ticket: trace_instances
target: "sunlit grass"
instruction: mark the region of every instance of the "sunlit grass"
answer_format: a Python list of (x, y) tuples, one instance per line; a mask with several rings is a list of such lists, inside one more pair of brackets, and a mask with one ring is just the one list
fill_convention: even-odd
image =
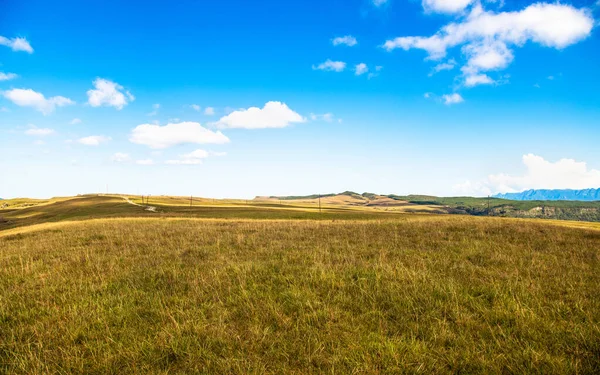
[(27, 226), (0, 238), (0, 372), (23, 374), (62, 373), (342, 373), (597, 373), (600, 365), (600, 231), (564, 227), (530, 220), (420, 215), (400, 215), (389, 218), (361, 220), (283, 220), (152, 218), (107, 219), (73, 222), (26, 232)]

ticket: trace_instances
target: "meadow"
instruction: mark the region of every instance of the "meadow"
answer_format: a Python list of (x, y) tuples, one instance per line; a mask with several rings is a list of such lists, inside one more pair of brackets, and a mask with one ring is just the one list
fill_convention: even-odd
[(204, 206), (186, 207), (183, 203), (157, 204), (157, 213), (128, 203), (121, 197), (79, 197), (0, 211), (5, 221), (0, 227), (0, 373), (15, 374), (269, 374), (273, 373), (306, 374), (328, 373), (351, 374), (435, 374), (480, 373), (594, 374), (600, 372), (600, 228), (598, 224), (486, 217), (375, 212), (333, 208), (320, 213), (316, 209), (236, 202), (205, 202)]

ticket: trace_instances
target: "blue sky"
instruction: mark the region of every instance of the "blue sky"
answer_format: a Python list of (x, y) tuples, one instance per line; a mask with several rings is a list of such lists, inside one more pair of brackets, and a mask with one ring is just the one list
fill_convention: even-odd
[(478, 195), (535, 188), (571, 188), (600, 187), (600, 98), (598, 94), (600, 45), (597, 27), (600, 7), (592, 1), (537, 3), (522, 1), (422, 0), (262, 1), (98, 2), (1, 1), (0, 7), (0, 197), (44, 197), (106, 191), (107, 184), (110, 192), (251, 198), (257, 195), (311, 194), (349, 190), (399, 194)]

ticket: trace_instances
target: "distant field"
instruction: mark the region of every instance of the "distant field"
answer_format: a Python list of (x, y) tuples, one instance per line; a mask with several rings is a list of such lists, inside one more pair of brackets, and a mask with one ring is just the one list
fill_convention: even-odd
[(295, 373), (415, 373), (430, 374), (481, 373), (599, 374), (600, 370), (600, 227), (598, 223), (379, 212), (338, 209), (319, 210), (230, 204), (187, 207), (175, 204), (157, 205), (157, 213), (129, 203), (123, 198), (89, 196), (0, 212), (5, 221), (0, 227), (0, 373), (19, 374), (73, 373), (80, 374)]

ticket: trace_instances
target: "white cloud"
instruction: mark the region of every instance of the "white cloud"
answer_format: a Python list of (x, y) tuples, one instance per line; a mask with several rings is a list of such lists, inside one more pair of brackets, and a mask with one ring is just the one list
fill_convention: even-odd
[(120, 163), (129, 162), (131, 159), (129, 155), (129, 154), (118, 152), (111, 157), (111, 161), (118, 163)]
[(140, 160), (137, 160), (136, 163), (138, 165), (153, 165), (154, 163), (155, 162), (151, 159), (144, 159)]
[(13, 73), (8, 73), (0, 72), (0, 81), (5, 81), (14, 79), (18, 77), (18, 75)]
[(215, 115), (215, 109), (212, 107), (207, 107), (204, 112), (205, 115), (211, 116)]
[(52, 129), (46, 128), (38, 128), (34, 126), (31, 126), (31, 128), (25, 131), (25, 134), (31, 136), (46, 136), (54, 134), (56, 132)]
[(367, 73), (369, 69), (368, 70), (368, 66), (364, 63), (360, 63), (355, 66), (355, 75), (359, 76), (360, 75)]
[(549, 80), (554, 80), (555, 78), (555, 77), (551, 75), (546, 78)]
[(432, 93), (427, 92), (423, 95), (425, 99), (428, 99), (432, 97)]
[(527, 42), (534, 42), (546, 47), (562, 49), (589, 37), (595, 20), (586, 8), (577, 9), (572, 6), (558, 3), (551, 4), (539, 3), (533, 4), (520, 11), (497, 13), (485, 10), (477, 2), (472, 8), (469, 14), (459, 18), (459, 21), (447, 24), (433, 35), (428, 37), (414, 36), (400, 37), (386, 41), (383, 47), (389, 51), (399, 48), (406, 50), (413, 49), (422, 49), (428, 53), (428, 59), (438, 60), (446, 56), (448, 49), (462, 45), (462, 52), (466, 59), (466, 63), (462, 69), (465, 76), (475, 75), (484, 71), (504, 69), (515, 59), (511, 47), (521, 47)]
[(110, 137), (100, 136), (87, 136), (89, 137), (84, 137), (77, 140), (77, 142), (83, 145), (92, 146), (97, 146), (103, 143), (110, 141), (111, 139)]
[(310, 118), (313, 122), (314, 121), (322, 120), (328, 122), (334, 122), (332, 121), (336, 118), (335, 117), (332, 113), (326, 113), (321, 115), (312, 113), (310, 114)]
[(472, 182), (468, 181), (463, 184), (455, 186), (455, 189), (466, 193), (477, 194), (484, 194), (514, 192), (518, 192), (530, 189), (577, 189), (596, 188), (600, 187), (600, 170), (588, 168), (586, 162), (579, 162), (573, 159), (564, 158), (555, 162), (547, 161), (543, 157), (532, 154), (527, 154), (522, 156), (522, 161), (525, 167), (525, 173), (519, 176), (515, 176), (503, 173), (490, 175), (485, 180), (477, 182)]
[(183, 122), (179, 123), (170, 123), (164, 126), (145, 124), (140, 125), (133, 129), (130, 135), (129, 140), (133, 143), (145, 145), (155, 149), (162, 149), (181, 144), (186, 144), (190, 143), (197, 144), (221, 144), (228, 143), (229, 139), (219, 131), (215, 132), (205, 128), (200, 123), (192, 122)]
[(456, 104), (464, 102), (464, 100), (461, 95), (457, 93), (452, 93), (454, 94), (443, 95), (442, 98), (444, 102), (444, 104), (449, 105)]
[(149, 113), (148, 112), (148, 116), (154, 116), (158, 114), (158, 110), (160, 109), (160, 104), (156, 103), (158, 104), (153, 104), (152, 109), (153, 107), (153, 111)]
[(93, 83), (95, 89), (87, 90), (88, 102), (92, 107), (106, 106), (110, 106), (114, 107), (118, 110), (120, 110), (130, 102), (135, 100), (135, 98), (129, 91), (121, 92), (124, 88), (122, 86), (114, 82), (101, 78), (97, 78)]
[(454, 59), (451, 59), (446, 62), (438, 64), (432, 68), (432, 70), (429, 74), (430, 77), (437, 73), (441, 71), (451, 70), (455, 68), (456, 62)]
[(377, 7), (379, 7), (386, 4), (390, 0), (372, 0), (372, 3)]
[(324, 62), (316, 66), (314, 64), (312, 67), (313, 70), (318, 70), (331, 71), (340, 72), (344, 71), (346, 67), (346, 63), (345, 62), (337, 61), (333, 61), (329, 59)]
[(207, 158), (209, 156), (209, 152), (199, 149), (188, 154), (180, 155), (180, 159), (174, 160), (170, 160), (166, 161), (166, 164), (175, 165), (194, 165), (201, 164), (203, 159)]
[(475, 1), (473, 0), (423, 0), (422, 3), (423, 9), (427, 12), (441, 13), (450, 14), (457, 13), (462, 11), (472, 3)]
[(332, 40), (332, 44), (335, 46), (342, 45), (350, 46), (354, 46), (358, 43), (355, 37), (348, 35), (347, 36), (341, 37), (337, 37)]
[(270, 101), (261, 109), (257, 107), (253, 107), (232, 112), (228, 115), (221, 118), (216, 125), (222, 128), (235, 128), (252, 129), (275, 128), (281, 128), (286, 127), (294, 123), (301, 123), (307, 121), (301, 115), (293, 111), (284, 103), (274, 101)]
[(36, 140), (34, 143), (34, 145), (41, 146), (47, 144), (42, 140)]
[(474, 74), (476, 75), (472, 75), (466, 76), (465, 81), (465, 86), (469, 87), (473, 87), (478, 85), (487, 84), (495, 84), (496, 82), (488, 76), (485, 74)]
[(72, 125), (77, 125), (82, 123), (82, 120), (78, 118), (73, 118), (75, 119), (71, 120), (69, 124)]
[(2, 92), (3, 96), (19, 106), (27, 107), (31, 107), (41, 112), (45, 115), (52, 113), (56, 107), (60, 107), (75, 104), (75, 102), (68, 98), (60, 96), (58, 96), (47, 98), (42, 94), (29, 89), (14, 89)]
[(190, 104), (190, 108), (192, 108), (194, 110), (199, 112), (201, 110), (201, 106), (200, 106), (196, 104), (192, 104), (191, 106)]
[(10, 39), (2, 36), (0, 36), (0, 45), (6, 46), (10, 48), (14, 51), (24, 51), (29, 53), (33, 53), (34, 51), (29, 42), (24, 38), (14, 38)]
[(370, 72), (368, 75), (368, 79), (370, 79), (378, 76), (381, 71), (383, 70), (383, 66), (376, 66), (375, 68), (375, 72)]

